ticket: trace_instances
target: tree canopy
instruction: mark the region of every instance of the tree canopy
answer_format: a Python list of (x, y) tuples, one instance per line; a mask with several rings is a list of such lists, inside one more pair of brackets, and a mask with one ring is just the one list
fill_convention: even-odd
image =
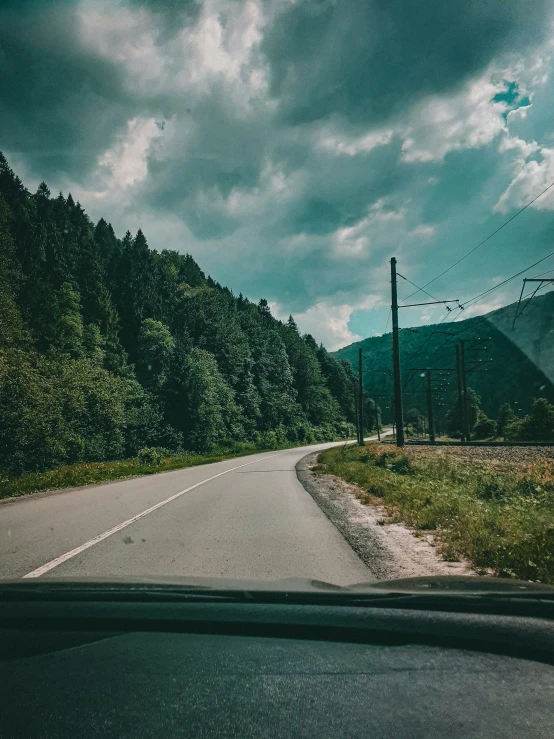
[[(0, 447), (0, 474), (11, 475), (82, 461), (101, 461), (136, 455), (141, 448), (163, 447), (175, 451), (212, 449), (230, 440), (245, 440), (265, 445), (324, 440), (352, 434), (355, 421), (354, 376), (349, 363), (334, 358), (309, 335), (301, 335), (292, 315), (285, 324), (273, 317), (266, 299), (256, 304), (241, 296), (237, 297), (204, 274), (191, 256), (166, 249), (152, 250), (142, 229), (119, 238), (103, 218), (94, 224), (70, 194), (52, 196), (45, 182), (31, 195), (0, 153)], [(374, 427), (376, 409), (364, 395), (365, 431)]]

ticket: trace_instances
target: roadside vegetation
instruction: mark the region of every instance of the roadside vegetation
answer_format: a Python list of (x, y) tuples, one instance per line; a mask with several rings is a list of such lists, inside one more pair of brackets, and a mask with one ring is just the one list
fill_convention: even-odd
[(361, 499), (364, 504), (378, 503), (385, 506), (392, 522), (403, 522), (419, 532), (434, 533), (439, 552), (444, 559), (452, 561), (465, 558), (480, 572), (554, 584), (554, 466), (553, 461), (539, 458), (527, 463), (499, 463), (489, 460), (475, 462), (458, 460), (445, 449), (442, 453), (421, 454), (414, 450), (400, 450), (375, 444), (364, 447), (342, 446), (323, 451), (319, 456), (318, 472), (336, 475), (348, 482), (357, 484), (364, 492)]
[[(529, 413), (522, 417), (518, 417), (509, 403), (503, 403), (499, 409), (496, 420), (487, 417), (481, 407), (481, 399), (473, 389), (468, 388), (469, 423), (471, 440), (496, 441), (550, 442), (554, 440), (554, 405), (545, 398), (539, 397), (533, 399)], [(461, 438), (462, 422), (459, 405), (456, 399), (446, 414), (444, 424), (436, 424), (436, 439), (456, 441)], [(407, 437), (420, 437), (428, 434), (428, 426), (427, 417), (413, 406), (406, 413), (404, 417)]]
[(264, 446), (246, 442), (231, 442), (223, 448), (202, 454), (196, 453), (173, 454), (167, 449), (151, 447), (140, 449), (137, 457), (125, 460), (116, 460), (108, 462), (95, 462), (74, 464), (43, 472), (25, 473), (13, 478), (0, 478), (0, 498), (15, 497), (38, 492), (86, 485), (132, 477), (152, 474), (222, 461), (236, 457), (259, 453), (265, 451), (289, 448), (285, 446), (279, 446), (275, 443), (267, 441)]

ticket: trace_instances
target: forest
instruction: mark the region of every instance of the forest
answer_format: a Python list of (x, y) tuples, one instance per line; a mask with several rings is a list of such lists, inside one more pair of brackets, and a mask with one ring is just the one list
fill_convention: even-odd
[[(222, 286), (205, 274), (189, 254), (166, 249), (151, 249), (142, 230), (119, 237), (103, 218), (95, 224), (70, 194), (53, 196), (44, 182), (31, 195), (0, 153), (0, 439), (0, 477), (9, 478), (25, 472), (38, 472), (76, 463), (134, 458), (145, 449), (161, 449), (165, 454), (202, 453), (236, 442), (250, 442), (263, 449), (353, 436), (355, 419), (355, 376), (349, 362), (332, 356), (309, 335), (301, 335), (292, 316), (285, 323), (272, 316), (266, 299), (256, 303)], [(375, 407), (367, 393), (364, 397), (364, 417), (367, 430), (375, 426)]]

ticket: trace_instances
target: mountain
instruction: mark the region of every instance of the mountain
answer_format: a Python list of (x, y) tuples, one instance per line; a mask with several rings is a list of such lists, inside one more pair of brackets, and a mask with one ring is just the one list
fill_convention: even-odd
[[(546, 397), (551, 403), (554, 399), (554, 292), (549, 292), (530, 301), (512, 328), (517, 303), (511, 304), (482, 316), (414, 328), (400, 328), (399, 335), (402, 377), (404, 389), (404, 411), (414, 408), (426, 415), (426, 379), (421, 368), (436, 368), (436, 384), (443, 387), (434, 394), (434, 404), (439, 417), (439, 425), (456, 398), (456, 373), (451, 371), (439, 376), (438, 371), (456, 368), (455, 344), (462, 340), (487, 339), (491, 341), (466, 344), (468, 366), (478, 368), (468, 374), (468, 386), (474, 389), (481, 398), (481, 406), (488, 416), (495, 419), (502, 404), (510, 402), (520, 417), (528, 413), (535, 397)], [(391, 369), (392, 357), (392, 333), (351, 344), (335, 352), (332, 356), (349, 361), (357, 372), (358, 350), (362, 348), (364, 371), (364, 386), (372, 397), (378, 394), (377, 402), (381, 407), (384, 420), (391, 420), (390, 405), (393, 392)], [(479, 368), (475, 360), (483, 360)]]

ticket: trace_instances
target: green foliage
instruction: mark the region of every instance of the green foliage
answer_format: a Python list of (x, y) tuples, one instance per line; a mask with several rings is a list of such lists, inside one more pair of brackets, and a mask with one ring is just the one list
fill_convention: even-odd
[(127, 382), (110, 374), (89, 359), (70, 360), (63, 354), (42, 355), (35, 352), (30, 353), (19, 350), (8, 350), (0, 356), (0, 469), (11, 474), (26, 471), (36, 471), (79, 461), (96, 461), (116, 458), (124, 454), (124, 429), (128, 420), (129, 388)]
[[(146, 456), (145, 450), (164, 448), (175, 455), (187, 450), (205, 452), (236, 444), (272, 448), (292, 443), (307, 443), (352, 435), (354, 419), (353, 371), (348, 363), (333, 358), (309, 336), (301, 336), (292, 316), (285, 325), (273, 318), (267, 300), (256, 305), (231, 293), (203, 273), (190, 255), (151, 250), (142, 231), (119, 238), (103, 218), (94, 225), (72, 195), (52, 197), (45, 182), (32, 194), (28, 193), (0, 153), (0, 438), (0, 475), (40, 474), (43, 470)], [(368, 395), (364, 395), (365, 431), (375, 426), (376, 410)]]
[(370, 445), (363, 448), (353, 446), (332, 448), (319, 454), (319, 471), (337, 475), (361, 488), (360, 500), (366, 503), (372, 502), (371, 496), (377, 496), (388, 510), (391, 521), (402, 521), (419, 530), (435, 532), (439, 543), (438, 550), (447, 561), (466, 557), (477, 569), (491, 570), (498, 575), (554, 583), (554, 480), (551, 463), (539, 461), (527, 466), (515, 465), (502, 470), (501, 475), (493, 465), (456, 460), (446, 454), (439, 456), (425, 456), (413, 451), (391, 450), (379, 445)]
[(184, 392), (187, 406), (185, 436), (188, 448), (201, 452), (211, 450), (228, 438), (242, 439), (244, 434), (241, 424), (241, 410), (235, 402), (233, 393), (220, 372), (214, 356), (202, 349), (193, 349), (186, 360)]
[(486, 439), (495, 437), (497, 433), (497, 422), (487, 417), (483, 411), (479, 410), (473, 432), (475, 439)]
[[(446, 421), (446, 427), (449, 434), (454, 438), (460, 437), (462, 429), (462, 419), (460, 411), (460, 407), (457, 397), (447, 414)], [(478, 421), (480, 410), (481, 399), (477, 393), (469, 386), (467, 392), (469, 412), (469, 423), (470, 433), (472, 433)]]
[(10, 229), (13, 219), (12, 214), (5, 200), (0, 193), (0, 329), (0, 346), (18, 346), (26, 341), (26, 334), (20, 309), (18, 305), (18, 297), (23, 281), (23, 275), (18, 267), (13, 239)]
[[(137, 456), (140, 465), (158, 466), (167, 450), (155, 448), (156, 447), (144, 447), (138, 451)], [(164, 456), (169, 456), (169, 452), (168, 454)]]
[(497, 434), (499, 437), (503, 437), (507, 428), (514, 423), (517, 419), (512, 407), (509, 403), (504, 403), (499, 410), (497, 421)]
[(534, 441), (550, 441), (554, 440), (554, 405), (550, 403), (544, 398), (538, 398), (533, 403), (531, 412), (521, 420), (512, 420), (505, 428), (505, 432), (506, 438), (513, 440)]
[(158, 390), (164, 385), (167, 379), (171, 361), (175, 347), (175, 341), (168, 328), (162, 322), (148, 318), (143, 321), (138, 338), (137, 375), (142, 384), (149, 389)]
[(421, 436), (424, 432), (426, 418), (419, 411), (416, 407), (411, 407), (405, 414), (404, 420), (406, 426), (406, 430), (409, 436), (415, 436), (413, 435)]

